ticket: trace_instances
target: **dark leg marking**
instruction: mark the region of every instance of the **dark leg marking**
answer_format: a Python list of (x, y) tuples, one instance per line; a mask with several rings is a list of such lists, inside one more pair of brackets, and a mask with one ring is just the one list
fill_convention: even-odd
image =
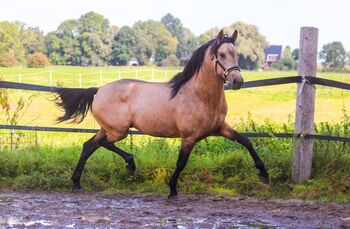
[(170, 189), (170, 193), (168, 197), (168, 198), (172, 198), (177, 196), (177, 187), (176, 189), (178, 179), (187, 162), (191, 151), (194, 145), (195, 144), (188, 146), (184, 147), (182, 146), (179, 152), (178, 160), (177, 161), (176, 168), (169, 182)]
[(82, 172), (87, 160), (100, 146), (96, 139), (94, 140), (96, 136), (96, 135), (83, 144), (83, 148), (78, 162), (71, 178), (71, 179), (73, 182), (73, 186), (72, 191), (75, 191), (81, 189), (80, 180)]
[(262, 161), (253, 147), (249, 139), (246, 137), (233, 130), (232, 129), (233, 133), (232, 132), (233, 137), (232, 140), (237, 140), (237, 142), (244, 146), (249, 152), (255, 163), (256, 168), (259, 169), (260, 173), (258, 175), (260, 180), (264, 183), (269, 184), (269, 176), (265, 168), (263, 161)]
[(107, 136), (105, 136), (99, 140), (99, 144), (107, 149), (112, 151), (114, 152), (123, 158), (127, 164), (126, 169), (126, 173), (130, 175), (134, 175), (135, 169), (136, 171), (136, 166), (134, 160), (133, 155), (126, 152), (119, 148), (114, 145), (114, 143), (108, 141)]

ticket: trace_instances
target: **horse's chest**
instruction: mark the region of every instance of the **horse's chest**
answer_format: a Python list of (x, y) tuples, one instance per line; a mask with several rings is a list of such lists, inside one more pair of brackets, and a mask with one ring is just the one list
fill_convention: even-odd
[(223, 111), (219, 108), (215, 109), (211, 109), (206, 112), (203, 112), (199, 118), (201, 121), (201, 125), (199, 129), (201, 129), (205, 132), (209, 132), (210, 133), (214, 130), (216, 129), (224, 122), (226, 113), (222, 112)]

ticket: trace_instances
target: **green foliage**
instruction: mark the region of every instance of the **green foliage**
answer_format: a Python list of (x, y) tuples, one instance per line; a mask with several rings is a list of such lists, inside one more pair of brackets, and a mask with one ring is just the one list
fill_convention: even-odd
[(177, 38), (178, 42), (178, 44), (176, 50), (176, 56), (179, 60), (181, 66), (184, 66), (188, 61), (191, 57), (194, 50), (200, 46), (199, 41), (199, 39), (187, 28), (183, 27), (182, 23), (179, 18), (177, 18), (172, 15), (168, 13), (163, 17), (162, 17), (161, 21), (172, 35)]
[[(265, 163), (270, 175), (271, 182), (270, 186), (261, 183), (256, 176), (258, 172), (249, 153), (239, 144), (222, 138), (212, 137), (198, 143), (193, 150), (189, 161), (179, 181), (179, 192), (209, 193), (231, 195), (248, 195), (269, 198), (298, 198), (321, 201), (337, 201), (342, 202), (349, 201), (350, 191), (350, 145), (341, 143), (315, 140), (313, 164), (313, 179), (302, 184), (292, 184), (290, 178), (293, 140), (272, 138), (258, 139), (252, 139), (252, 143)], [(165, 139), (134, 136), (132, 142), (130, 138), (116, 144), (123, 149), (134, 154), (137, 168), (135, 177), (128, 177), (125, 173), (125, 162), (116, 154), (101, 148), (90, 158), (85, 167), (82, 177), (82, 184), (84, 189), (89, 191), (167, 193), (168, 189), (167, 182), (175, 167), (178, 154), (179, 140), (175, 139)], [(77, 162), (81, 149), (81, 145), (64, 146), (44, 145), (38, 148), (30, 148), (14, 151), (2, 151), (0, 155), (0, 187), (36, 190), (69, 190), (71, 186), (70, 176)], [(279, 125), (268, 122), (258, 124), (249, 117), (247, 121), (238, 125), (239, 131), (266, 132), (290, 132), (294, 129), (292, 122)], [(316, 127), (316, 131), (321, 134), (337, 134), (341, 135), (349, 133), (349, 120), (345, 118), (342, 124), (323, 124)], [(55, 134), (52, 138), (58, 138)]]
[(319, 53), (319, 57), (322, 62), (323, 66), (333, 70), (337, 70), (341, 69), (345, 66), (348, 55), (343, 46), (341, 42), (336, 41), (324, 45), (322, 48), (321, 52)]
[(32, 101), (33, 96), (31, 96), (27, 98), (21, 97), (16, 101), (16, 105), (14, 106), (10, 96), (9, 95), (8, 91), (6, 89), (0, 88), (0, 105), (2, 108), (5, 114), (5, 122), (11, 125), (17, 125), (20, 119), (26, 111), (27, 107), (28, 108)]
[(34, 54), (27, 56), (27, 66), (30, 68), (43, 68), (49, 65), (50, 63), (46, 55), (42, 53), (34, 53)]
[(299, 49), (297, 48), (293, 50), (292, 55), (293, 59), (296, 61), (298, 61), (299, 55)]
[(46, 37), (45, 42), (47, 49), (47, 53), (52, 64), (57, 64), (87, 66), (87, 65), (100, 66), (110, 62), (110, 57), (112, 50), (112, 45), (113, 39), (118, 30), (116, 27), (110, 27), (108, 19), (104, 18), (102, 15), (92, 12), (88, 12), (80, 17), (78, 20), (72, 19), (67, 20), (60, 24), (57, 30), (48, 34)]
[(180, 63), (176, 56), (173, 54), (169, 55), (166, 59), (164, 59), (161, 64), (163, 66), (171, 67), (175, 67), (179, 66)]
[(6, 21), (2, 21), (4, 22), (0, 22), (0, 56), (4, 55), (6, 54), (17, 58), (18, 59), (23, 59), (24, 57), (24, 50), (23, 45), (21, 41), (20, 31), (18, 27), (16, 25)]
[(296, 49), (292, 52), (294, 52), (294, 55), (291, 51), (291, 50), (290, 46), (286, 46), (283, 52), (283, 58), (281, 59), (277, 62), (273, 63), (271, 67), (274, 69), (281, 70), (281, 71), (286, 70), (292, 70), (297, 68), (297, 63), (295, 59), (295, 55), (298, 55)]
[[(143, 44), (148, 47), (146, 55), (151, 53), (154, 56), (156, 64), (161, 65), (162, 61), (172, 54), (175, 54), (178, 42), (176, 38), (171, 35), (171, 34), (161, 22), (150, 20), (146, 21), (139, 21), (134, 24), (133, 28), (139, 36), (143, 36)], [(146, 56), (150, 58), (152, 56)], [(151, 50), (151, 52), (148, 51)]]
[(136, 53), (135, 47), (138, 43), (139, 39), (136, 33), (133, 29), (128, 26), (123, 26), (119, 31), (114, 38), (113, 46), (112, 47), (111, 60), (111, 64), (116, 65), (126, 65), (130, 60)]
[(46, 51), (45, 44), (45, 38), (44, 34), (40, 29), (39, 27), (29, 27), (25, 24), (23, 22), (17, 21), (12, 24), (16, 25), (20, 32), (20, 36), (21, 42), (24, 48), (26, 57), (28, 55), (30, 55), (39, 52), (43, 53)]
[(178, 39), (178, 41), (182, 39), (184, 36), (184, 29), (182, 23), (179, 18), (175, 18), (172, 14), (169, 13), (167, 14), (161, 18), (161, 23), (163, 23), (167, 29), (172, 35)]

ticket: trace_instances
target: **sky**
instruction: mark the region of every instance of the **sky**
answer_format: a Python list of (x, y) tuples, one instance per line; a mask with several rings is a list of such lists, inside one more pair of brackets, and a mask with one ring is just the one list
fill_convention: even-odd
[(12, 0), (2, 2), (0, 9), (0, 21), (5, 20), (9, 21), (20, 20), (31, 26), (38, 26), (46, 33), (56, 30), (59, 24), (67, 19), (77, 19), (83, 14), (92, 11), (102, 14), (109, 19), (111, 25), (116, 25), (120, 27), (126, 25), (132, 26), (137, 20), (160, 20), (166, 13), (170, 13), (181, 20), (184, 26), (188, 28), (198, 36), (213, 27), (222, 27), (227, 26), (237, 21), (241, 21), (258, 26), (259, 30), (267, 39), (270, 44), (290, 45), (293, 49), (299, 47), (299, 38), (300, 28), (304, 26), (311, 26), (319, 28), (319, 51), (326, 42), (341, 41), (346, 49), (350, 51), (350, 0), (334, 0), (330, 1), (322, 0), (209, 0)]

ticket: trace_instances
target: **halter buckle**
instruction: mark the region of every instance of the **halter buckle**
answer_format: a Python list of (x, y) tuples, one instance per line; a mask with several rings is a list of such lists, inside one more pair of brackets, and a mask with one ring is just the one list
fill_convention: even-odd
[(224, 75), (226, 77), (227, 77), (229, 73), (230, 72), (226, 69), (225, 68)]

